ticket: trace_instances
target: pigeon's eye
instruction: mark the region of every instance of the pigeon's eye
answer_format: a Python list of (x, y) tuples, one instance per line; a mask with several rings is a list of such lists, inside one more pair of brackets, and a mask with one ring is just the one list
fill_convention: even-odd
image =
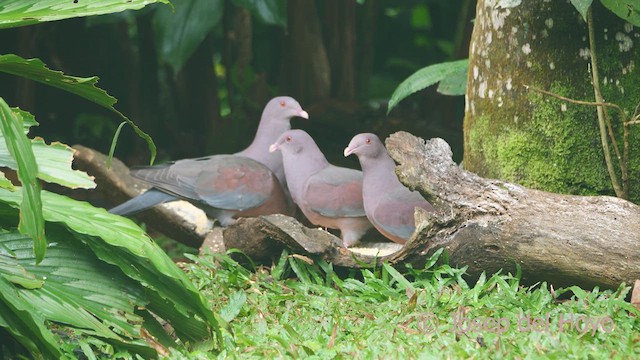
[(287, 141), (285, 142), (291, 142), (292, 140), (291, 136), (287, 136), (285, 140)]
[(280, 101), (279, 105), (284, 108), (286, 106), (286, 102), (284, 101)]
[(368, 137), (365, 141), (366, 144), (370, 144), (371, 143), (371, 139), (369, 138)]

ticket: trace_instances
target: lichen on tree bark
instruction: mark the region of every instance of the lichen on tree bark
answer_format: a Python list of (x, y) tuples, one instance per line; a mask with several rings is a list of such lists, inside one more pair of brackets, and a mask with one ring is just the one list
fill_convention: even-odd
[[(529, 1), (512, 8), (499, 8), (496, 0), (479, 0), (477, 8), (477, 16), (470, 46), (470, 69), (467, 89), (464, 130), (465, 142), (464, 164), (466, 168), (482, 176), (503, 179), (529, 187), (560, 193), (587, 194), (613, 194), (599, 139), (596, 111), (595, 107), (568, 103), (526, 89), (525, 84), (575, 99), (594, 101), (591, 83), (587, 24), (569, 2), (545, 1)], [(640, 31), (595, 2), (593, 11), (602, 91), (605, 101), (618, 104), (630, 114), (640, 100), (640, 89), (636, 86), (640, 79), (634, 60), (640, 58)], [(640, 201), (640, 159), (637, 148), (640, 129), (631, 127), (631, 152), (629, 169), (630, 199), (636, 202)], [(622, 127), (618, 118), (613, 117), (613, 125), (621, 143)]]

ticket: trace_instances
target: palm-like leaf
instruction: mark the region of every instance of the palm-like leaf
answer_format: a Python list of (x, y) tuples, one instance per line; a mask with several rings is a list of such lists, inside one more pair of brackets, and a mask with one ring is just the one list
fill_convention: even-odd
[[(216, 329), (217, 324), (212, 312), (206, 305), (205, 300), (186, 276), (160, 248), (131, 220), (115, 215), (110, 214), (104, 209), (96, 208), (85, 202), (76, 201), (67, 197), (43, 191), (43, 214), (46, 222), (62, 223), (72, 231), (75, 237), (84, 242), (101, 260), (117, 266), (125, 275), (146, 285), (148, 294), (159, 301), (148, 305), (160, 318), (175, 319), (173, 326), (179, 334), (190, 340), (203, 340), (211, 335), (211, 328)], [(20, 206), (21, 197), (18, 192), (0, 189), (0, 200), (15, 208)]]
[[(148, 311), (169, 322), (183, 340), (200, 341), (210, 338), (217, 325), (204, 300), (180, 269), (130, 220), (109, 214), (105, 210), (55, 194), (43, 192), (43, 212), (48, 224), (47, 229), (50, 242), (47, 256), (39, 265), (35, 266), (31, 238), (10, 232), (0, 233), (0, 276), (12, 284), (16, 294), (13, 298), (29, 304), (35, 311), (33, 322), (53, 321), (73, 329), (74, 335), (95, 336), (149, 355), (152, 351), (142, 339), (141, 327), (159, 339), (167, 339), (166, 333), (161, 335), (153, 322), (147, 329), (145, 319), (154, 321), (151, 315), (139, 315), (134, 311)], [(21, 199), (19, 193), (0, 189), (0, 201), (17, 208)], [(11, 226), (12, 217), (7, 205), (0, 209), (4, 216), (2, 222), (4, 227)], [(9, 323), (0, 314), (0, 325)], [(11, 305), (10, 299), (4, 299), (4, 305)], [(22, 287), (24, 283), (31, 284), (30, 289)], [(1, 264), (18, 265), (12, 267)]]
[(59, 20), (68, 18), (107, 14), (127, 10), (139, 9), (149, 4), (159, 2), (168, 4), (168, 0), (82, 0), (75, 1), (47, 0), (3, 0), (0, 4), (0, 29), (34, 24), (42, 22)]
[[(95, 255), (71, 233), (58, 225), (50, 225), (48, 229), (52, 242), (49, 248), (48, 256), (38, 265), (34, 265), (33, 240), (21, 234), (4, 230), (0, 234), (0, 259), (16, 262), (29, 279), (34, 278), (42, 284), (38, 287), (24, 288), (15, 278), (7, 277), (5, 272), (0, 272), (2, 283), (4, 304), (8, 307), (13, 303), (20, 303), (28, 313), (13, 319), (15, 315), (10, 312), (0, 312), (0, 323), (11, 323), (15, 326), (18, 319), (23, 324), (17, 328), (29, 328), (38, 329), (40, 335), (46, 335), (50, 344), (58, 346), (62, 341), (60, 334), (93, 336), (111, 341), (145, 355), (153, 355), (153, 350), (141, 339), (140, 330), (143, 323), (142, 318), (133, 312), (138, 308), (142, 308), (148, 303), (142, 286), (126, 276), (116, 267), (97, 261)], [(45, 327), (47, 321), (58, 323), (58, 330), (56, 335)], [(35, 355), (28, 341), (17, 339)]]

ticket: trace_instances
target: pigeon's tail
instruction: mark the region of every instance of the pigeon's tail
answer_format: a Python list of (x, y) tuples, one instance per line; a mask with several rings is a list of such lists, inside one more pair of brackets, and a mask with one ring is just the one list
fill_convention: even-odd
[(163, 192), (154, 188), (152, 188), (147, 191), (109, 210), (109, 213), (126, 216), (139, 212), (159, 204), (175, 200), (178, 199), (174, 196)]

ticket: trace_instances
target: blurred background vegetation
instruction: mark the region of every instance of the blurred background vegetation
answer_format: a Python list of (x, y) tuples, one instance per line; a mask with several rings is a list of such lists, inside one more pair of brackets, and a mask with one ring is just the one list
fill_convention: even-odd
[[(310, 121), (295, 119), (292, 126), (305, 129), (314, 137), (331, 162), (356, 167), (355, 159), (344, 159), (341, 152), (352, 136), (360, 132), (374, 132), (383, 137), (398, 130), (406, 130), (424, 138), (442, 137), (453, 146), (455, 161), (462, 158), (463, 98), (440, 95), (432, 88), (416, 93), (404, 101), (387, 116), (386, 105), (392, 92), (402, 80), (424, 66), (445, 61), (466, 58), (476, 2), (467, 0), (442, 1), (416, 0), (397, 2), (374, 0), (173, 0), (173, 7), (156, 3), (141, 10), (96, 17), (72, 19), (0, 31), (0, 52), (40, 58), (53, 69), (77, 76), (100, 76), (99, 85), (119, 100), (116, 107), (152, 136), (158, 147), (159, 161), (238, 151), (251, 142), (264, 104), (274, 95), (290, 95), (298, 99), (311, 116)], [(106, 153), (119, 120), (112, 113), (73, 95), (14, 76), (0, 74), (0, 92), (7, 102), (32, 112), (40, 122), (35, 135), (72, 144), (81, 143)], [(148, 164), (149, 152), (145, 142), (128, 129), (121, 136), (115, 155), (129, 165)]]

